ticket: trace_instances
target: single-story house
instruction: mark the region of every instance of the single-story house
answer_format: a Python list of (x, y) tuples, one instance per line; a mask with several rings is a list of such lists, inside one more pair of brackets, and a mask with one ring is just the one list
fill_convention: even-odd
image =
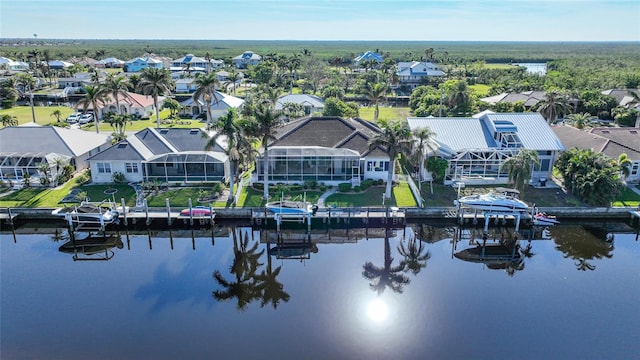
[(176, 59), (172, 60), (171, 65), (171, 71), (178, 71), (186, 69), (187, 67), (191, 70), (197, 69), (201, 69), (205, 71), (214, 69), (218, 69), (224, 67), (224, 61), (220, 60), (213, 59), (209, 60), (199, 57), (195, 56), (192, 54), (188, 54), (183, 57)]
[(34, 184), (40, 184), (40, 177), (44, 175), (41, 168), (43, 163), (47, 163), (50, 180), (54, 181), (61, 173), (64, 166), (71, 163), (78, 172), (89, 167), (88, 158), (111, 145), (111, 136), (107, 133), (98, 134), (78, 129), (70, 129), (48, 126), (30, 126), (7, 127), (0, 129), (0, 180), (22, 181), (24, 174), (29, 173), (31, 177), (30, 182)]
[(531, 109), (535, 107), (539, 102), (545, 98), (546, 92), (544, 91), (526, 91), (518, 93), (503, 93), (496, 95), (488, 97), (482, 98), (480, 100), (490, 105), (494, 105), (502, 102), (506, 102), (514, 104), (521, 101), (526, 109)]
[(619, 105), (627, 109), (633, 109), (640, 110), (640, 89), (610, 89), (600, 92), (604, 95), (612, 96), (617, 100)]
[(47, 62), (50, 69), (54, 69), (58, 70), (67, 68), (73, 66), (73, 64), (69, 62), (60, 60), (51, 60)]
[(260, 62), (262, 58), (260, 55), (256, 54), (251, 51), (245, 51), (244, 53), (233, 58), (232, 62), (235, 67), (239, 69), (245, 69), (251, 65), (255, 66)]
[(97, 64), (97, 60), (94, 59), (86, 56), (82, 57), (73, 57), (69, 59), (69, 63), (76, 64), (78, 64), (84, 67), (93, 67)]
[(154, 181), (161, 183), (192, 183), (220, 181), (225, 181), (229, 175), (229, 165), (228, 158), (219, 144), (209, 151), (205, 151), (205, 145), (211, 137), (203, 129), (196, 129), (160, 128), (162, 129), (148, 128), (129, 136), (123, 140), (88, 159), (91, 167), (92, 181), (96, 183), (110, 183), (114, 173), (122, 173), (129, 182)]
[[(502, 167), (503, 163), (523, 149), (533, 150), (537, 152), (541, 162), (540, 166), (533, 169), (531, 183), (543, 183), (551, 177), (554, 160), (558, 152), (565, 149), (562, 143), (539, 113), (486, 113), (477, 118), (442, 118), (438, 117), (416, 118), (407, 118), (409, 126), (412, 131), (427, 127), (435, 134), (431, 140), (430, 149), (426, 149), (428, 156), (436, 156), (446, 160), (449, 165), (445, 174), (444, 184), (459, 182), (471, 185), (494, 184), (508, 184), (508, 174)], [(419, 170), (425, 175), (425, 168)]]
[(292, 103), (302, 105), (305, 111), (305, 115), (310, 115), (314, 113), (322, 113), (324, 106), (324, 100), (317, 96), (305, 94), (288, 94), (290, 95), (285, 95), (278, 98), (275, 108), (280, 111), (286, 103)]
[[(338, 117), (308, 117), (292, 121), (276, 129), (275, 139), (268, 146), (269, 156), (269, 182), (280, 183), (301, 183), (305, 181), (315, 181), (329, 185), (351, 182), (354, 186), (359, 184), (362, 179), (387, 179), (388, 171), (393, 171), (387, 150), (376, 146), (373, 150), (369, 150), (369, 141), (381, 131), (375, 124), (361, 119), (345, 119)], [(256, 171), (251, 178), (251, 182), (264, 182), (263, 168), (264, 150), (261, 148), (257, 161)]]
[[(230, 108), (240, 109), (244, 103), (243, 99), (216, 91), (216, 95), (217, 101), (213, 100), (211, 106), (211, 118), (214, 120), (227, 113)], [(202, 99), (195, 100), (191, 97), (179, 103), (182, 107), (180, 114), (187, 116), (197, 117), (198, 115), (203, 114), (206, 110), (206, 105)]]
[(139, 72), (147, 68), (154, 68), (161, 69), (163, 66), (163, 61), (153, 58), (148, 55), (147, 56), (135, 58), (125, 62), (124, 67), (124, 72)]
[(413, 61), (409, 62), (397, 62), (397, 73), (399, 82), (401, 86), (406, 86), (411, 89), (424, 84), (429, 77), (440, 77), (444, 76), (444, 72), (440, 70), (438, 66), (430, 62), (424, 62)]
[(175, 92), (178, 93), (189, 93), (193, 92), (198, 88), (195, 84), (195, 78), (189, 77), (185, 78), (182, 78), (175, 80)]
[(626, 179), (627, 182), (640, 182), (640, 129), (628, 127), (603, 127), (581, 130), (571, 126), (566, 125), (564, 126), (554, 126), (552, 129), (568, 150), (571, 148), (586, 149), (591, 149), (596, 152), (599, 152), (615, 160), (624, 152), (632, 162), (630, 169), (630, 174)]
[(95, 66), (99, 68), (123, 68), (125, 64), (125, 62), (124, 61), (113, 57), (109, 57), (98, 61), (96, 62)]
[[(153, 97), (130, 92), (126, 92), (126, 96), (120, 96), (118, 100), (120, 107), (122, 113), (132, 115), (138, 118), (148, 118), (151, 113), (155, 112)], [(103, 118), (105, 114), (109, 112), (118, 114), (115, 98), (110, 94), (108, 94), (103, 101), (98, 101), (98, 111), (93, 113), (100, 119)], [(158, 106), (161, 108), (166, 97), (158, 97)], [(77, 109), (81, 111), (83, 109), (82, 105), (77, 105)], [(88, 105), (87, 110), (93, 110), (92, 106)]]

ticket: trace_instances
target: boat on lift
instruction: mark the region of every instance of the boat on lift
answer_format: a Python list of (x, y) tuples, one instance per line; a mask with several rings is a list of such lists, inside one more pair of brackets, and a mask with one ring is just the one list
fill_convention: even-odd
[(317, 211), (318, 207), (317, 205), (313, 205), (307, 202), (297, 201), (282, 200), (280, 201), (271, 202), (266, 204), (267, 209), (272, 212), (278, 214), (299, 214), (304, 215), (313, 214)]
[(529, 205), (515, 197), (502, 193), (494, 192), (490, 192), (485, 194), (478, 194), (466, 196), (454, 201), (454, 205), (457, 207), (465, 207), (483, 211), (496, 212), (524, 212), (528, 211)]
[(66, 220), (74, 225), (98, 225), (102, 226), (113, 223), (119, 223), (119, 212), (109, 203), (102, 202), (97, 204), (88, 202), (85, 201), (76, 206), (72, 206), (59, 208), (52, 211), (52, 215), (62, 217)]

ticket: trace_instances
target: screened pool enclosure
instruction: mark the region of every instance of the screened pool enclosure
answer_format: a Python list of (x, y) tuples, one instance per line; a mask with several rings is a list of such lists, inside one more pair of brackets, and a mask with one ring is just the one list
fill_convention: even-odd
[(221, 153), (209, 152), (194, 152), (192, 153), (165, 154), (144, 163), (146, 181), (171, 182), (202, 182), (223, 181), (225, 178), (225, 155)]
[[(307, 181), (330, 182), (346, 182), (355, 178), (360, 179), (361, 173), (361, 161), (360, 154), (354, 150), (337, 148), (317, 147), (278, 146), (268, 149), (268, 155), (269, 167), (268, 171), (269, 181), (282, 182), (302, 182)], [(256, 177), (259, 182), (264, 181), (264, 156), (260, 155), (257, 161)]]
[(72, 159), (68, 156), (55, 153), (35, 153), (0, 153), (0, 179), (4, 181), (21, 181), (25, 178), (25, 174), (29, 174), (30, 182), (36, 184), (40, 184), (40, 177), (47, 176), (50, 182), (54, 182), (57, 177), (62, 173), (64, 167), (72, 162)]

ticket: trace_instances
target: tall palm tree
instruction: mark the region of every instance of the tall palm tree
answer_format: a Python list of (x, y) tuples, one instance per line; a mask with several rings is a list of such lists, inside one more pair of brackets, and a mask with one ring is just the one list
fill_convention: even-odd
[(377, 83), (373, 84), (367, 83), (365, 90), (365, 95), (370, 102), (375, 107), (374, 112), (374, 122), (377, 122), (379, 114), (379, 104), (381, 100), (383, 100), (388, 89), (386, 85), (381, 83)]
[(288, 57), (285, 65), (288, 70), (289, 70), (290, 84), (290, 94), (292, 94), (294, 81), (296, 80), (295, 76), (293, 75), (295, 74), (297, 69), (301, 66), (302, 61), (301, 60), (300, 54), (298, 54), (294, 53), (291, 57)]
[[(428, 155), (428, 151), (434, 150), (429, 141), (436, 135), (431, 129), (427, 127), (423, 127), (415, 130), (412, 134), (416, 139), (414, 146), (414, 154), (418, 157), (419, 179), (419, 188), (423, 179), (422, 172), (423, 167), (425, 167), (425, 162)], [(431, 192), (433, 192), (432, 189), (431, 187)]]
[(35, 78), (31, 75), (27, 73), (21, 73), (16, 76), (16, 80), (15, 84), (21, 86), (23, 90), (24, 94), (29, 96), (32, 118), (33, 122), (36, 123), (36, 120), (33, 97), (33, 89), (35, 88), (36, 84)]
[(120, 107), (119, 100), (120, 96), (125, 97), (127, 96), (128, 86), (127, 80), (123, 77), (117, 77), (112, 74), (107, 77), (107, 78), (102, 86), (102, 90), (107, 94), (111, 95), (114, 99), (116, 103), (117, 110), (117, 114), (122, 115), (122, 110)]
[(591, 114), (587, 113), (573, 113), (575, 114), (570, 114), (568, 117), (569, 121), (577, 128), (579, 129), (583, 129), (590, 121), (597, 118), (596, 116), (592, 116)]
[(84, 112), (86, 112), (89, 106), (91, 106), (94, 112), (94, 121), (96, 129), (96, 133), (99, 133), (99, 121), (98, 119), (99, 115), (98, 106), (98, 102), (104, 102), (104, 98), (105, 94), (99, 87), (95, 86), (85, 86), (85, 97), (77, 103), (82, 106)]
[(195, 81), (196, 89), (192, 96), (193, 100), (197, 103), (201, 98), (204, 102), (206, 108), (207, 124), (212, 124), (211, 108), (213, 101), (217, 104), (219, 100), (217, 92), (216, 87), (219, 83), (218, 79), (217, 74), (213, 73), (199, 74), (196, 76)]
[(633, 163), (633, 162), (628, 156), (626, 153), (621, 153), (623, 154), (620, 154), (616, 161), (618, 166), (619, 166), (621, 172), (625, 178), (629, 176), (630, 174), (630, 168)]
[(459, 80), (455, 83), (454, 87), (448, 90), (448, 104), (453, 108), (459, 113), (468, 111), (468, 106), (470, 102), (471, 96), (471, 91), (466, 81)]
[(507, 160), (502, 164), (501, 168), (507, 170), (509, 181), (514, 184), (514, 187), (522, 192), (524, 192), (526, 181), (530, 179), (533, 166), (540, 166), (540, 160), (538, 154), (535, 150), (521, 149), (518, 153)]
[(568, 103), (568, 99), (566, 95), (558, 92), (548, 92), (542, 100), (537, 104), (536, 109), (547, 121), (549, 124), (559, 118), (557, 117), (563, 116), (569, 113), (570, 108)]
[(173, 87), (173, 83), (170, 72), (166, 69), (150, 68), (146, 68), (141, 72), (139, 87), (143, 94), (152, 96), (153, 97), (157, 123), (157, 128), (160, 128), (160, 121), (158, 101), (158, 97), (164, 95), (170, 96), (171, 92), (171, 88)]
[(258, 103), (254, 109), (253, 121), (250, 125), (249, 132), (251, 135), (257, 137), (260, 141), (264, 151), (263, 156), (263, 166), (264, 188), (263, 198), (267, 201), (269, 197), (268, 164), (269, 166), (268, 155), (268, 145), (270, 141), (275, 139), (275, 130), (282, 122), (279, 112), (275, 111), (270, 105), (263, 103)]
[(384, 262), (383, 266), (379, 267), (370, 262), (366, 262), (363, 266), (363, 277), (372, 281), (370, 284), (370, 288), (378, 293), (378, 295), (382, 294), (388, 286), (393, 291), (397, 293), (402, 293), (404, 289), (404, 285), (409, 284), (411, 280), (402, 272), (405, 268), (405, 264), (393, 265), (394, 258), (391, 255), (391, 250), (388, 232), (392, 230), (387, 230), (385, 233), (384, 246)]
[(229, 199), (233, 201), (234, 195), (234, 181), (236, 169), (241, 158), (241, 144), (246, 137), (243, 133), (243, 130), (238, 122), (238, 115), (235, 109), (231, 108), (227, 113), (227, 114), (220, 117), (213, 123), (208, 126), (208, 130), (214, 131), (215, 133), (207, 142), (205, 146), (205, 150), (212, 150), (217, 144), (217, 140), (222, 136), (226, 138), (227, 146), (224, 150), (229, 158), (231, 166), (229, 177), (230, 194)]
[(380, 125), (381, 132), (377, 133), (369, 142), (369, 148), (372, 149), (379, 147), (385, 148), (387, 153), (389, 154), (389, 162), (387, 182), (385, 194), (385, 198), (391, 198), (391, 187), (395, 170), (395, 162), (399, 154), (409, 154), (411, 147), (411, 132), (406, 121), (395, 121), (389, 122), (381, 120)]
[[(225, 84), (229, 84), (232, 85), (233, 90), (233, 94), (235, 97), (236, 93), (236, 90), (238, 82), (238, 81), (242, 79), (241, 75), (238, 71), (232, 70), (229, 74), (225, 83)], [(225, 90), (227, 89), (227, 85), (225, 85)]]

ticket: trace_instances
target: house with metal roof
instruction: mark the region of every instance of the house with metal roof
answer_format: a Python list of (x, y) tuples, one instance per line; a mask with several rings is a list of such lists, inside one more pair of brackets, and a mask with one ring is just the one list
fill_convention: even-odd
[[(345, 119), (338, 117), (308, 117), (292, 121), (276, 129), (275, 139), (268, 144), (268, 170), (269, 182), (280, 183), (300, 183), (311, 181), (332, 185), (348, 182), (355, 186), (365, 179), (387, 179), (388, 171), (393, 171), (387, 150), (380, 147), (369, 149), (369, 140), (381, 131), (374, 123), (359, 119)], [(252, 174), (251, 182), (264, 182), (264, 150), (261, 149), (257, 161), (256, 171)]]
[(630, 172), (626, 179), (627, 182), (640, 182), (640, 129), (628, 127), (600, 127), (582, 130), (576, 128), (571, 126), (552, 126), (553, 131), (567, 148), (592, 149), (593, 151), (602, 153), (612, 159), (617, 160), (620, 155), (625, 153), (632, 162), (629, 168)]
[[(477, 118), (407, 118), (409, 126), (412, 131), (422, 128), (429, 128), (434, 134), (427, 155), (440, 157), (448, 162), (444, 183), (449, 184), (460, 182), (471, 185), (490, 184), (508, 184), (508, 174), (502, 167), (503, 163), (523, 149), (536, 150), (540, 159), (540, 166), (533, 169), (531, 183), (541, 183), (550, 178), (554, 160), (558, 152), (565, 149), (560, 140), (539, 113), (486, 113)], [(426, 169), (420, 169), (424, 173)]]
[(301, 105), (304, 109), (306, 115), (310, 115), (314, 113), (321, 113), (324, 108), (324, 100), (317, 96), (306, 94), (288, 94), (278, 98), (275, 106), (276, 110), (280, 110), (284, 108), (285, 104), (292, 103)]
[(207, 60), (207, 59), (195, 56), (192, 54), (188, 54), (183, 57), (176, 59), (172, 60), (170, 70), (173, 71), (179, 71), (184, 70), (188, 68), (191, 71), (208, 71), (223, 68), (224, 66), (224, 61), (220, 60), (213, 59)]
[(110, 183), (114, 173), (122, 173), (129, 182), (154, 181), (161, 183), (189, 183), (225, 181), (229, 173), (229, 166), (228, 157), (224, 152), (223, 145), (220, 141), (212, 150), (205, 150), (205, 146), (211, 136), (202, 129), (156, 128), (147, 128), (134, 134), (88, 159), (91, 167), (92, 181), (96, 183)]
[(244, 69), (249, 68), (247, 67), (251, 65), (255, 66), (262, 60), (262, 56), (256, 54), (251, 51), (246, 51), (232, 59), (232, 62), (235, 67), (239, 69)]
[(382, 55), (376, 52), (370, 51), (366, 51), (366, 52), (359, 54), (355, 59), (354, 57), (353, 63), (354, 67), (359, 67), (362, 63), (366, 61), (379, 64), (383, 63), (383, 59)]
[(40, 177), (45, 175), (45, 170), (50, 182), (56, 182), (57, 177), (61, 175), (65, 165), (70, 164), (78, 171), (88, 168), (89, 164), (86, 159), (111, 145), (111, 134), (89, 132), (78, 129), (71, 129), (49, 126), (30, 126), (7, 127), (0, 129), (0, 180), (22, 181), (27, 172), (30, 176), (30, 182), (34, 184), (40, 184)]
[(417, 86), (424, 85), (429, 77), (440, 77), (444, 76), (444, 72), (436, 65), (430, 62), (424, 62), (413, 61), (409, 62), (397, 62), (397, 73), (400, 86), (405, 86), (412, 90)]

